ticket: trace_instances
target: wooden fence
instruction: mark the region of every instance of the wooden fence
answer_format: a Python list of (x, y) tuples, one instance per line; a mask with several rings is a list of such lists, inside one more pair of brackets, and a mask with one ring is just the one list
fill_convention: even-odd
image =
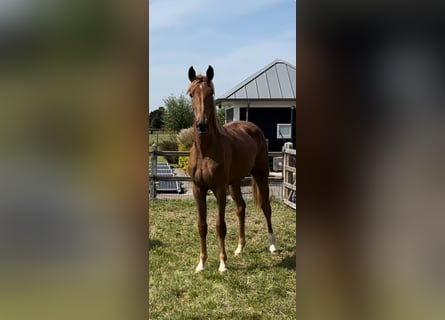
[[(169, 181), (192, 182), (191, 178), (188, 176), (165, 176), (157, 174), (157, 156), (189, 156), (190, 152), (188, 151), (164, 151), (158, 150), (156, 145), (153, 145), (150, 154), (150, 176), (149, 190), (150, 198), (157, 198), (157, 186), (160, 181)], [(290, 167), (292, 163), (288, 158), (289, 152), (292, 156), (292, 149), (287, 148), (290, 145), (286, 145), (282, 152), (268, 152), (269, 157), (281, 157), (283, 158), (283, 169), (281, 177), (269, 176), (269, 183), (282, 183), (282, 188), (281, 197), (284, 202), (294, 208), (295, 208), (295, 197), (291, 197), (291, 192), (295, 193), (295, 186), (288, 186), (293, 182), (295, 184), (294, 180), (289, 180), (290, 179), (288, 175), (289, 171), (296, 173), (295, 168)], [(252, 177), (245, 177), (242, 182), (247, 183), (251, 182)], [(287, 180), (283, 180), (285, 176)], [(287, 166), (284, 165), (287, 162)], [(294, 202), (292, 204), (292, 198)], [(283, 182), (287, 181), (287, 183)]]

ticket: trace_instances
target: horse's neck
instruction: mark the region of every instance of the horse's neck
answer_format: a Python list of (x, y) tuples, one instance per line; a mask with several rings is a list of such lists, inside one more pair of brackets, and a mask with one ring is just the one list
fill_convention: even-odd
[(214, 150), (222, 148), (221, 142), (222, 136), (221, 127), (214, 126), (208, 134), (202, 135), (196, 132), (196, 127), (195, 130), (195, 137), (194, 141), (195, 147), (201, 155), (206, 155), (213, 152)]

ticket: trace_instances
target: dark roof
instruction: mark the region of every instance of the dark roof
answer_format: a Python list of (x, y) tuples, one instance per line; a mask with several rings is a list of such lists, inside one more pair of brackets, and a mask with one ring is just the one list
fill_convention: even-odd
[(272, 62), (219, 97), (216, 101), (217, 103), (226, 100), (241, 100), (276, 99), (296, 99), (296, 67), (280, 59), (277, 59)]

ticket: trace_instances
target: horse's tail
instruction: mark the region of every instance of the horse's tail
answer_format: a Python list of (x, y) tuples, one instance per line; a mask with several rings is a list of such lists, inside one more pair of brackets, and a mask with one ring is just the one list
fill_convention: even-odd
[(252, 182), (251, 182), (253, 190), (253, 195), (255, 207), (259, 210), (261, 209), (262, 199), (260, 191), (258, 186), (254, 178), (252, 176)]

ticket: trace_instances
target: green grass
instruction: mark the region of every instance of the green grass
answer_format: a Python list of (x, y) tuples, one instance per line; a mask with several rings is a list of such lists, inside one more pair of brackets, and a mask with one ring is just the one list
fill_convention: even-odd
[(196, 224), (197, 216), (194, 200), (150, 200), (150, 207), (149, 298), (149, 319), (296, 319), (296, 264), (295, 247), (296, 235), (295, 212), (278, 201), (272, 201), (272, 218), (278, 246), (282, 251), (278, 254), (269, 254), (267, 247), (267, 232), (266, 223), (262, 212), (256, 212), (251, 201), (247, 201), (246, 228), (246, 244), (242, 256), (235, 257), (233, 253), (237, 246), (238, 226), (232, 201), (227, 202), (226, 219), (227, 226), (226, 247), (228, 258), (227, 263), (228, 271), (224, 274), (218, 273), (218, 244), (215, 227), (216, 204), (214, 200), (208, 201), (208, 219), (209, 230), (207, 238), (208, 254), (206, 270), (196, 275), (194, 271), (199, 259), (199, 237)]
[(174, 137), (176, 137), (174, 133), (160, 132), (155, 132), (151, 134), (149, 134), (149, 144), (150, 148), (154, 143), (158, 144), (163, 141), (166, 140), (177, 139)]

